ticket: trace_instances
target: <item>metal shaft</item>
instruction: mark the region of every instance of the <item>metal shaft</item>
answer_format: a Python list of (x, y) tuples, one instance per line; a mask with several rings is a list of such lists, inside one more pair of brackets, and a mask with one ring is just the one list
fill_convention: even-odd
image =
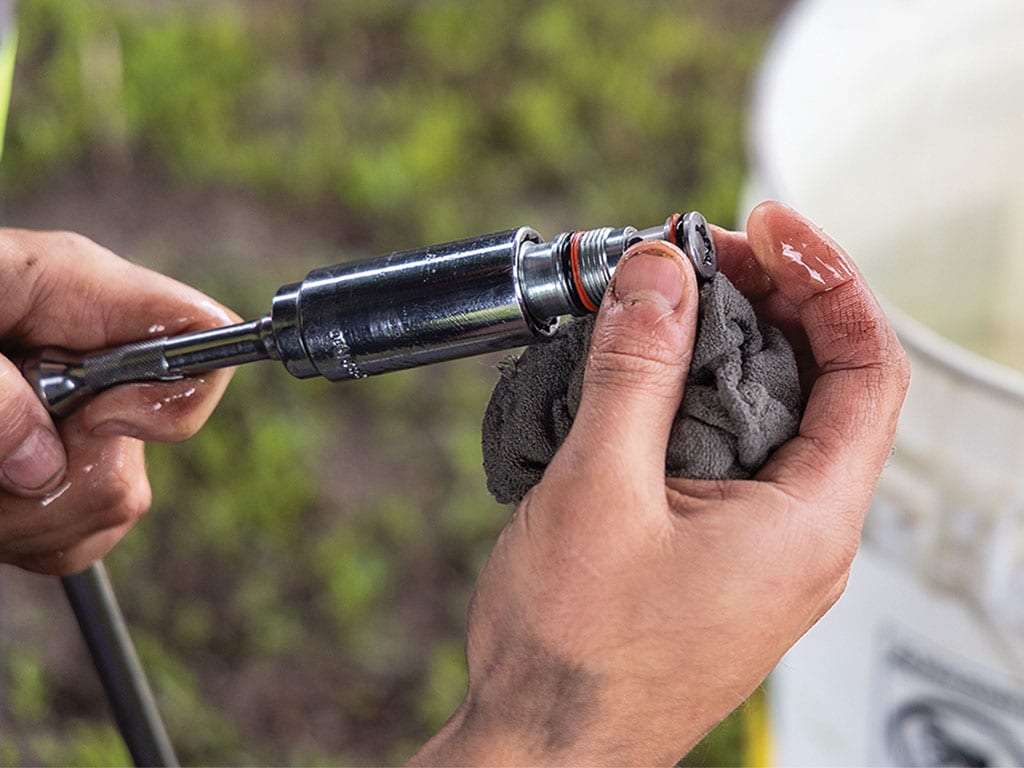
[(223, 328), (139, 342), (81, 357), (61, 350), (44, 350), (26, 360), (22, 370), (52, 414), (66, 415), (88, 396), (118, 384), (143, 381), (169, 381), (215, 369), (266, 359), (277, 359), (297, 378), (320, 376), (333, 380), (356, 378), (529, 344), (556, 332), (560, 316), (594, 313), (621, 257), (631, 243), (645, 239), (665, 239), (679, 246), (691, 260), (699, 280), (711, 279), (716, 271), (715, 249), (705, 219), (697, 212), (670, 215), (663, 225), (641, 230), (627, 227), (565, 232), (546, 242), (528, 226), (312, 271), (302, 282), (282, 286), (274, 297), (270, 314), (260, 319)]
[(145, 381), (171, 381), (208, 371), (274, 357), (273, 343), (268, 347), (269, 321), (268, 317), (259, 320), (166, 338), (153, 339), (134, 343), (86, 356), (76, 355), (57, 349), (44, 349), (29, 357), (22, 365), (22, 369), (51, 413), (60, 416), (69, 413), (87, 396), (118, 384)]
[(173, 337), (162, 340), (161, 349), (167, 369), (171, 374), (178, 376), (190, 375), (219, 368), (228, 367), (270, 358), (274, 355), (275, 350), (272, 341), (269, 316), (262, 319), (225, 327)]
[(82, 573), (62, 578), (62, 584), (92, 658), (120, 732), (136, 766), (178, 766), (178, 761), (128, 631), (102, 562), (96, 562)]

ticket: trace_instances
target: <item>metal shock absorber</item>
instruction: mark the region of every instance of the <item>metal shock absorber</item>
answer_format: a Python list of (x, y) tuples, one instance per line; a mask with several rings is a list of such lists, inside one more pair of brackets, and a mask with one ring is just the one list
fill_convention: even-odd
[(637, 240), (665, 239), (679, 246), (692, 262), (699, 279), (708, 279), (716, 272), (715, 249), (705, 219), (697, 212), (670, 215), (663, 225), (639, 231), (632, 226), (565, 232), (546, 242), (529, 226), (315, 270), (302, 281), (282, 286), (273, 298), (271, 313), (257, 320), (202, 332), (147, 340), (84, 356), (61, 350), (44, 350), (28, 358), (22, 368), (50, 412), (61, 416), (75, 408), (87, 396), (117, 384), (142, 381), (169, 381), (215, 369), (266, 359), (278, 360), (297, 378), (320, 376), (333, 380), (351, 379), (528, 344), (555, 332), (560, 317), (595, 312), (619, 261), (628, 246)]

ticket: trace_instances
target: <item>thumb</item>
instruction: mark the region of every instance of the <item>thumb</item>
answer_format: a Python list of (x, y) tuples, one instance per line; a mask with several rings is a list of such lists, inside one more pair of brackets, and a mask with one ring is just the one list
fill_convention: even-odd
[(41, 496), (51, 491), (62, 482), (66, 473), (67, 461), (64, 446), (46, 410), (16, 366), (5, 357), (0, 356), (0, 487), (20, 496)]
[(568, 438), (583, 455), (597, 455), (604, 467), (624, 466), (632, 474), (649, 471), (660, 487), (664, 474), (665, 455), (672, 424), (682, 398), (694, 340), (697, 318), (697, 287), (693, 268), (678, 247), (663, 241), (644, 241), (629, 248), (617, 267), (597, 317), (586, 368), (578, 413)]

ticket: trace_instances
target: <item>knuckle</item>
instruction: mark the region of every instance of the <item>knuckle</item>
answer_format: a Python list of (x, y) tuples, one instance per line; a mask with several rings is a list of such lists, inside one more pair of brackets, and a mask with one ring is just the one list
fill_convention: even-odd
[(106, 250), (89, 237), (80, 233), (66, 230), (55, 230), (47, 233), (51, 252), (73, 258), (80, 258), (85, 255), (92, 256)]
[(634, 313), (623, 312), (606, 319), (605, 323), (600, 323), (595, 326), (592, 342), (592, 351), (597, 354), (623, 355), (664, 365), (678, 365), (681, 357), (678, 342), (665, 323), (634, 323)]
[(97, 529), (116, 528), (133, 525), (148, 511), (151, 503), (151, 490), (147, 479), (143, 473), (131, 476), (118, 474), (111, 477), (105, 484), (103, 491), (99, 496), (100, 503), (97, 512), (96, 525)]
[(52, 233), (53, 239), (66, 250), (84, 250), (94, 246), (94, 242), (90, 238), (77, 232), (66, 230), (57, 230)]
[(818, 346), (829, 356), (824, 368), (842, 368), (875, 366), (886, 367), (894, 360), (893, 346), (900, 347), (888, 320), (863, 285), (854, 281), (826, 294), (824, 298), (825, 304), (816, 328)]
[(638, 355), (609, 350), (592, 356), (585, 376), (593, 386), (601, 388), (649, 391), (660, 391), (666, 387), (675, 385), (680, 381), (683, 371), (676, 367), (670, 367), (655, 359)]
[(678, 382), (685, 370), (686, 361), (675, 345), (657, 334), (644, 334), (633, 332), (623, 333), (621, 328), (607, 328), (594, 334), (587, 373), (592, 380), (600, 382), (614, 382), (650, 388)]
[(129, 492), (122, 497), (120, 504), (115, 506), (114, 513), (116, 520), (115, 526), (133, 525), (148, 511), (152, 500), (149, 482), (143, 477), (131, 484)]
[(86, 236), (76, 232), (64, 230), (54, 230), (38, 233), (38, 237), (29, 239), (23, 243), (23, 250), (26, 259), (25, 263), (33, 266), (36, 283), (46, 286), (46, 277), (55, 270), (60, 271), (62, 266), (70, 263), (80, 265), (84, 262), (91, 263), (106, 250)]
[(821, 365), (823, 372), (843, 370), (861, 372), (864, 377), (864, 394), (876, 402), (885, 402), (887, 396), (895, 395), (901, 402), (909, 386), (911, 372), (909, 358), (890, 323), (866, 293), (866, 288), (855, 284), (849, 284), (849, 290), (835, 290), (828, 295), (829, 306), (825, 313), (825, 320), (818, 329), (817, 346), (826, 351), (827, 358)]
[[(59, 292), (67, 291), (69, 276), (86, 271), (111, 254), (84, 235), (68, 231), (51, 231), (5, 230), (0, 245), (0, 252), (4, 257), (0, 265), (0, 297), (12, 322), (10, 332), (14, 335), (26, 335), (32, 332), (40, 321), (33, 310), (52, 301)], [(88, 304), (88, 296), (79, 296), (73, 304)]]

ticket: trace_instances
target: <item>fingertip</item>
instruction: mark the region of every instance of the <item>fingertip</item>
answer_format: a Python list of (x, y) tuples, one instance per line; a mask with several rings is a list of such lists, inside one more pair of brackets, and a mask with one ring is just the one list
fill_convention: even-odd
[(770, 199), (761, 201), (752, 208), (747, 219), (747, 228), (748, 232), (766, 218), (778, 214), (785, 215), (788, 213), (796, 213), (793, 209), (777, 200)]
[(67, 471), (67, 458), (63, 443), (52, 428), (38, 423), (0, 462), (1, 484), (13, 493), (20, 496), (31, 497), (43, 496), (55, 489), (62, 483)]
[(14, 363), (0, 355), (0, 486), (15, 495), (32, 498), (44, 495), (60, 485), (67, 470), (67, 457), (63, 443), (51, 419), (31, 386)]
[(798, 304), (814, 295), (830, 291), (857, 279), (858, 273), (849, 257), (841, 246), (806, 217), (778, 201), (765, 201), (756, 206), (748, 217), (747, 232), (755, 257), (779, 288), (793, 301)]
[(759, 203), (749, 213), (746, 224), (747, 235), (754, 254), (764, 263), (764, 256), (771, 253), (779, 247), (775, 243), (782, 232), (789, 229), (805, 220), (796, 211), (775, 200), (767, 200)]
[(678, 308), (685, 298), (689, 298), (696, 292), (696, 278), (692, 266), (677, 246), (662, 240), (640, 241), (627, 249), (619, 263), (610, 286), (613, 301), (619, 303), (633, 303), (641, 301), (652, 301), (670, 310)]
[(795, 220), (810, 225), (810, 221), (796, 210), (777, 200), (764, 200), (753, 207), (748, 215), (746, 226), (747, 232), (752, 238), (774, 230), (786, 222)]

